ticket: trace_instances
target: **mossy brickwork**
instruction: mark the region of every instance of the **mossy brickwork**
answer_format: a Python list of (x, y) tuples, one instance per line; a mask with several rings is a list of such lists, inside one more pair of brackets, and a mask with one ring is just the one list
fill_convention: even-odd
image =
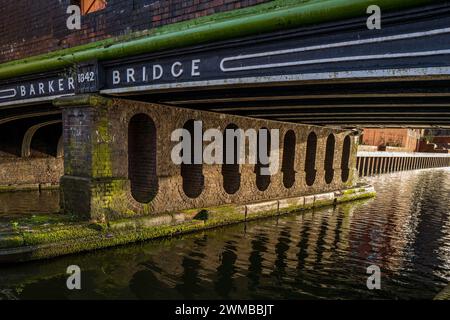
[[(294, 197), (333, 191), (351, 187), (355, 184), (356, 149), (355, 138), (351, 136), (352, 144), (349, 163), (350, 172), (348, 181), (342, 181), (340, 168), (344, 138), (351, 134), (349, 131), (256, 119), (214, 113), (118, 99), (107, 99), (95, 96), (78, 96), (57, 100), (56, 105), (63, 107), (65, 162), (65, 174), (61, 181), (63, 211), (67, 213), (102, 222), (125, 218), (157, 214), (189, 209), (216, 206), (227, 204), (243, 204)], [(192, 119), (203, 121), (203, 129), (217, 128), (222, 132), (231, 123), (244, 130), (265, 128), (278, 129), (280, 134), (279, 149), (280, 166), (278, 170), (270, 179), (270, 186), (264, 192), (258, 189), (254, 164), (249, 164), (248, 157), (246, 163), (239, 166), (241, 181), (239, 190), (233, 194), (228, 194), (225, 190), (221, 165), (203, 165), (204, 188), (197, 198), (187, 197), (184, 187), (191, 185), (189, 181), (183, 182), (180, 165), (174, 164), (171, 159), (172, 148), (178, 143), (171, 141), (171, 135), (174, 130), (182, 128), (187, 121)], [(154, 122), (156, 129), (156, 172), (158, 184), (157, 192), (153, 199), (147, 203), (140, 203), (133, 198), (128, 173), (129, 168), (128, 155), (128, 131), (130, 119), (137, 114), (145, 114)], [(294, 167), (295, 181), (291, 188), (286, 188), (283, 183), (283, 140), (286, 133), (291, 130), (295, 132), (296, 138)], [(314, 132), (318, 136), (315, 168), (317, 173), (314, 185), (308, 186), (305, 181), (305, 158), (307, 138), (310, 132)], [(336, 143), (333, 165), (334, 173), (332, 183), (326, 184), (324, 169), (326, 142), (329, 134), (334, 134)], [(186, 175), (185, 179), (195, 178)]]

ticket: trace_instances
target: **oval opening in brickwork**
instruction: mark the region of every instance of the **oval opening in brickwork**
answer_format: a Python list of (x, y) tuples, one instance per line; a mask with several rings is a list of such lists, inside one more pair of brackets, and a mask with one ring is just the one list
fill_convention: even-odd
[(156, 195), (158, 190), (157, 167), (157, 143), (156, 128), (153, 120), (145, 114), (137, 114), (130, 119), (128, 130), (128, 174), (131, 186), (131, 192), (134, 199), (141, 203), (149, 203)]

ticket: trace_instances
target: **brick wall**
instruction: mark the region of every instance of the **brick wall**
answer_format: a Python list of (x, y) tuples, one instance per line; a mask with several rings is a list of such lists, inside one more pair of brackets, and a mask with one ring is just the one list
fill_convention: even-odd
[(62, 158), (32, 158), (30, 159), (0, 159), (0, 190), (2, 189), (11, 190), (16, 188), (20, 188), (24, 189), (28, 188), (32, 189), (37, 188), (41, 185), (58, 185), (64, 170)]
[[(90, 103), (95, 106), (79, 107), (79, 100), (73, 99), (74, 107), (66, 107), (63, 112), (64, 124), (75, 123), (78, 125), (66, 125), (65, 140), (65, 174), (61, 180), (64, 210), (82, 216), (90, 213), (90, 219), (99, 220), (112, 219), (195, 208), (204, 208), (225, 204), (239, 204), (322, 193), (343, 189), (354, 185), (356, 161), (356, 143), (352, 143), (346, 154), (350, 159), (342, 161), (343, 145), (349, 131), (233, 116), (119, 99)], [(276, 173), (266, 179), (256, 169), (263, 167), (247, 162), (238, 167), (240, 182), (232, 181), (240, 186), (231, 194), (225, 184), (231, 182), (225, 179), (223, 167), (219, 164), (189, 165), (184, 166), (175, 164), (171, 159), (172, 148), (179, 143), (171, 141), (172, 131), (183, 127), (191, 119), (202, 120), (204, 130), (215, 128), (223, 132), (228, 125), (233, 124), (242, 130), (266, 128), (279, 130), (279, 161), (289, 159), (284, 154), (284, 138), (289, 130), (295, 133), (295, 154), (289, 165), (294, 172), (294, 184), (287, 186), (283, 184), (287, 163), (280, 163)], [(144, 113), (155, 123), (157, 133), (156, 152), (156, 179), (150, 181), (151, 163), (146, 158), (153, 158), (153, 152), (137, 154), (138, 147), (135, 143), (150, 145), (143, 137), (138, 141), (129, 136), (131, 118)], [(150, 202), (140, 202), (131, 189), (133, 185), (140, 188), (147, 183), (149, 190), (157, 183), (157, 195)], [(330, 134), (334, 134), (335, 141), (334, 156), (326, 161), (326, 146)], [(307, 151), (307, 138), (312, 131), (316, 137), (314, 147)], [(333, 171), (332, 181), (325, 181), (325, 167)], [(314, 173), (309, 186), (305, 183), (308, 170)], [(342, 162), (347, 172), (345, 180), (341, 175)], [(142, 166), (150, 169), (142, 171), (132, 170), (137, 166)], [(152, 137), (152, 130), (147, 130), (148, 138)], [(66, 103), (74, 98), (67, 98)]]
[(131, 0), (109, 0), (106, 9), (83, 16), (82, 21), (82, 30), (69, 31), (66, 27), (66, 10), (68, 6), (77, 1), (65, 0), (1, 0), (0, 14), (0, 63), (46, 53), (57, 50), (97, 41), (116, 36), (124, 35), (137, 31), (149, 30), (157, 27), (213, 14), (256, 5), (271, 0)]
[(410, 152), (416, 151), (418, 141), (420, 138), (421, 134), (420, 130), (404, 129), (364, 129), (362, 141), (363, 145), (376, 146), (385, 146), (398, 147)]

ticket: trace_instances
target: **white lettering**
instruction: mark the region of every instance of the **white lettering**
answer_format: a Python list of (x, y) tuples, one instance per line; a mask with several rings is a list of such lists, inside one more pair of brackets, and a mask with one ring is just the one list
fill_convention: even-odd
[(44, 85), (43, 83), (39, 83), (38, 86), (39, 90), (39, 94), (45, 94)]
[(142, 78), (144, 82), (147, 82), (148, 81), (148, 77), (146, 68), (147, 67), (143, 66), (142, 71)]
[(48, 83), (49, 91), (47, 92), (51, 93), (54, 93), (54, 90), (53, 85), (54, 81), (52, 80), (53, 81), (49, 81)]
[(192, 60), (192, 74), (191, 72), (192, 77), (195, 77), (200, 76), (199, 65), (199, 63), (202, 61), (199, 59), (195, 60)]
[(368, 7), (366, 12), (367, 14), (371, 14), (372, 15), (368, 17), (367, 22), (367, 28), (370, 30), (379, 29), (377, 30), (381, 29), (381, 8), (377, 5), (372, 5)]
[(68, 80), (68, 86), (69, 90), (75, 90), (74, 82), (74, 78), (73, 77), (69, 77)]
[(214, 164), (222, 164), (223, 160), (223, 137), (219, 129), (210, 129), (204, 132), (203, 139), (206, 142), (212, 142), (206, 146), (203, 153), (203, 160), (205, 164), (213, 165)]
[(81, 290), (81, 270), (79, 266), (74, 265), (67, 267), (67, 274), (70, 274), (66, 282), (67, 288), (70, 290)]
[(128, 68), (127, 71), (127, 81), (128, 83), (132, 82), (136, 82), (135, 78), (134, 77), (135, 72), (134, 69), (130, 68)]
[(269, 165), (269, 167), (261, 167), (261, 175), (274, 175), (278, 171), (279, 165), (279, 130), (275, 129), (276, 130), (270, 130), (270, 150), (267, 150), (268, 143), (268, 135), (269, 131), (267, 129), (263, 129), (259, 131), (260, 139), (259, 144), (260, 150), (259, 154), (260, 160), (263, 165)]
[(161, 65), (153, 65), (153, 80), (157, 80), (162, 78), (163, 74), (163, 69)]
[(69, 30), (80, 30), (81, 28), (81, 9), (78, 5), (72, 5), (67, 7), (66, 13), (70, 15), (66, 21), (66, 25)]
[(63, 84), (64, 79), (59, 79), (58, 82), (58, 88), (60, 92), (64, 91), (64, 82)]
[(375, 265), (372, 265), (367, 268), (367, 274), (371, 274), (370, 275), (367, 280), (366, 284), (368, 289), (371, 290), (380, 290), (381, 288), (381, 271), (379, 267)]
[[(172, 65), (171, 70), (172, 76), (176, 78), (180, 77), (183, 74), (184, 70), (183, 71), (181, 62), (176, 62)], [(178, 68), (178, 72), (177, 70)]]
[(172, 132), (171, 137), (171, 141), (176, 142), (180, 142), (173, 147), (171, 154), (171, 158), (174, 164), (178, 165), (185, 164), (191, 164), (191, 136), (189, 131), (185, 129), (177, 129)]
[(120, 84), (121, 81), (120, 76), (120, 72), (118, 70), (114, 70), (113, 73), (113, 84), (115, 85)]
[(194, 151), (193, 149), (194, 155), (194, 164), (202, 164), (203, 159), (203, 122), (201, 121), (194, 121)]

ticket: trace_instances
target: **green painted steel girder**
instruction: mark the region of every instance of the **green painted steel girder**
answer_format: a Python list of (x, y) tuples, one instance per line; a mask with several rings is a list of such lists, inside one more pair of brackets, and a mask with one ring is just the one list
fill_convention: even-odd
[[(11, 62), (0, 65), (0, 80), (19, 76), (64, 68), (83, 61), (96, 60), (103, 61), (165, 50), (174, 49), (195, 45), (259, 34), (296, 27), (335, 21), (357, 17), (365, 16), (367, 7), (374, 4), (380, 6), (383, 12), (408, 8), (435, 3), (444, 1), (434, 0), (323, 0), (299, 1), (279, 0), (270, 2), (271, 6), (258, 5), (250, 9), (235, 10), (233, 14), (219, 14), (208, 17), (206, 24), (200, 17), (198, 24), (193, 20), (164, 27), (155, 30), (145, 37), (129, 41), (114, 42), (118, 40), (108, 40), (83, 46), (76, 47), (44, 55)], [(267, 7), (266, 11), (260, 10)]]

